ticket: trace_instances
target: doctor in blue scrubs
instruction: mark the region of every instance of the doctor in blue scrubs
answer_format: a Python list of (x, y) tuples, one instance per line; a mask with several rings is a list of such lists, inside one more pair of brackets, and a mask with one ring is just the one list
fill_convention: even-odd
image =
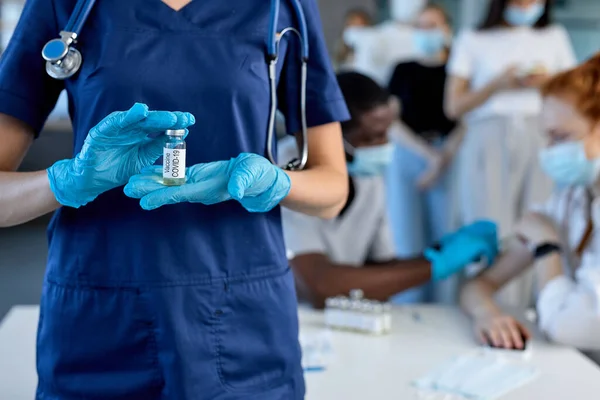
[[(17, 28), (0, 64), (0, 171), (0, 226), (16, 225), (57, 209), (48, 231), (49, 255), (42, 297), (38, 341), (38, 400), (116, 399), (139, 400), (168, 399), (302, 399), (304, 393), (298, 336), (296, 296), (283, 242), (278, 203), (317, 216), (332, 217), (343, 207), (347, 193), (347, 176), (339, 123), (349, 117), (328, 60), (315, 0), (302, 0), (310, 46), (307, 86), (307, 121), (309, 128), (309, 159), (305, 171), (285, 172), (264, 159), (270, 99), (265, 55), (270, 2), (255, 0), (201, 0), (188, 3), (154, 0), (98, 0), (90, 13), (76, 46), (84, 58), (79, 73), (66, 80), (49, 78), (41, 52), (46, 42), (57, 37), (74, 11), (76, 0), (28, 0)], [(188, 190), (200, 194), (181, 203), (157, 207), (167, 201), (158, 190), (149, 202), (125, 196), (122, 185), (161, 155), (165, 135), (152, 139), (160, 130), (189, 128), (187, 139)], [(73, 159), (60, 161), (46, 171), (26, 173), (14, 172), (65, 88), (75, 133)], [(278, 75), (279, 108), (286, 115), (289, 132), (300, 131), (298, 43), (292, 34), (281, 41)], [(298, 26), (289, 1), (281, 1), (279, 16), (280, 27)], [(131, 190), (145, 191), (144, 185)]]
[[(77, 0), (28, 0), (14, 35), (0, 63), (0, 226), (15, 226), (57, 209), (48, 230), (49, 254), (42, 296), (37, 348), (38, 400), (201, 400), (205, 399), (284, 400), (302, 399), (305, 392), (298, 340), (297, 308), (293, 277), (287, 264), (278, 204), (314, 216), (333, 218), (347, 200), (348, 181), (339, 122), (349, 116), (328, 60), (315, 0), (300, 0), (307, 21), (309, 51), (307, 85), (308, 162), (302, 171), (285, 171), (265, 159), (270, 105), (269, 77), (265, 56), (265, 38), (269, 29), (269, 0), (206, 0), (189, 2), (170, 0), (99, 0), (92, 9), (76, 44), (84, 59), (79, 72), (65, 80), (48, 76), (40, 50), (67, 25)], [(15, 172), (64, 88), (69, 95), (69, 109), (74, 129), (73, 157), (38, 172)], [(289, 34), (281, 42), (276, 76), (280, 110), (285, 114), (288, 132), (301, 132), (299, 43)], [(167, 129), (187, 129), (187, 184), (177, 187), (161, 186), (154, 165), (162, 153)], [(296, 25), (290, 3), (281, 0), (279, 28)]]

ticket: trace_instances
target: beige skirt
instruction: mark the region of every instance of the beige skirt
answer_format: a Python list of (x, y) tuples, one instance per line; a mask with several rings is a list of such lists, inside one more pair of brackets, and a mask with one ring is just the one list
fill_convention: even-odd
[[(541, 170), (538, 160), (539, 151), (546, 143), (538, 116), (499, 116), (468, 122), (465, 138), (459, 155), (457, 176), (459, 213), (462, 223), (469, 223), (478, 219), (491, 219), (497, 223), (500, 237), (505, 237), (513, 232), (516, 223), (531, 206), (545, 201), (551, 193), (552, 184), (549, 178)], [(516, 279), (502, 290), (498, 298), (502, 303), (512, 306), (527, 306), (533, 304), (532, 273), (522, 278)]]

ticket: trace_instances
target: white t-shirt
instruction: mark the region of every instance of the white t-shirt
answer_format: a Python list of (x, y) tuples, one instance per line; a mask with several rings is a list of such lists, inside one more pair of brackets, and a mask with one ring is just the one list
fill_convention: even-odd
[[(353, 178), (355, 194), (351, 203), (340, 217), (332, 220), (326, 220), (306, 215), (282, 208), (283, 230), (289, 257), (312, 253), (324, 254), (334, 263), (343, 264), (359, 267), (364, 265), (366, 261), (385, 262), (396, 258), (396, 254), (386, 206), (384, 177), (378, 177)], [(297, 157), (297, 151), (294, 137), (286, 137), (278, 142), (278, 153), (280, 161)]]
[(342, 215), (332, 220), (326, 220), (306, 215), (282, 208), (283, 227), (286, 247), (290, 256), (314, 253), (326, 255), (333, 263), (349, 265), (355, 267), (362, 267), (367, 261), (378, 262), (386, 262), (396, 258), (396, 254), (385, 203), (385, 187), (383, 177), (372, 177), (368, 178), (353, 178), (355, 189), (355, 197)]
[[(541, 65), (545, 67), (548, 73), (552, 74), (574, 67), (577, 62), (567, 33), (562, 26), (554, 25), (543, 29), (536, 29), (528, 27), (500, 28), (487, 31), (468, 30), (461, 33), (453, 44), (447, 68), (449, 74), (470, 80), (471, 90), (481, 89), (512, 65), (524, 70)], [(517, 89), (495, 94), (482, 105), (466, 115), (466, 119), (484, 118), (489, 116), (522, 115), (535, 115), (541, 112), (541, 97), (536, 89)]]
[(383, 86), (387, 87), (393, 70), (398, 63), (415, 59), (418, 54), (413, 41), (414, 30), (411, 26), (393, 21), (389, 21), (373, 27), (354, 27), (346, 29), (344, 36), (345, 43), (354, 49), (354, 59), (351, 66), (347, 65), (344, 69), (351, 69), (369, 76)]

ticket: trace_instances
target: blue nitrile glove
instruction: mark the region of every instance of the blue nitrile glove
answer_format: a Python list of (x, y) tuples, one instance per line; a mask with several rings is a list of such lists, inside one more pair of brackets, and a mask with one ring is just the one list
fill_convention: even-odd
[(489, 241), (494, 243), (498, 243), (497, 224), (492, 221), (488, 220), (479, 220), (464, 226), (457, 230), (455, 233), (467, 233), (479, 236)]
[(129, 197), (141, 199), (140, 204), (143, 209), (150, 210), (166, 205), (183, 202), (200, 203), (208, 205), (233, 199), (239, 201), (249, 212), (266, 212), (272, 209), (289, 194), (291, 185), (290, 178), (282, 169), (272, 164), (265, 158), (255, 154), (243, 153), (228, 161), (219, 161), (197, 165), (187, 168), (186, 173), (187, 181), (184, 185), (167, 187), (161, 184), (162, 166), (155, 166), (144, 169), (141, 174), (132, 177), (124, 189), (125, 194)]
[(494, 261), (499, 251), (499, 240), (497, 230), (497, 224), (492, 221), (486, 220), (480, 220), (467, 225), (466, 225), (459, 229), (455, 232), (447, 235), (440, 241), (442, 245), (453, 238), (456, 235), (467, 234), (479, 237), (487, 242), (493, 247), (492, 257), (487, 259), (488, 265), (491, 265)]
[(492, 244), (487, 240), (482, 237), (465, 232), (458, 232), (447, 236), (439, 249), (428, 248), (423, 255), (431, 262), (432, 270), (432, 281), (437, 281), (442, 280), (460, 271), (470, 264), (484, 257), (488, 260), (493, 260), (497, 252), (497, 243)]
[(195, 120), (192, 114), (182, 112), (150, 111), (146, 105), (137, 103), (129, 111), (112, 113), (90, 130), (81, 150), (75, 158), (59, 161), (47, 169), (51, 189), (60, 205), (77, 208), (90, 202), (104, 192), (125, 184), (131, 176), (138, 173), (145, 167), (153, 164), (162, 155), (164, 144), (168, 137), (164, 134), (151, 139), (148, 135), (170, 129), (183, 129), (194, 124)]

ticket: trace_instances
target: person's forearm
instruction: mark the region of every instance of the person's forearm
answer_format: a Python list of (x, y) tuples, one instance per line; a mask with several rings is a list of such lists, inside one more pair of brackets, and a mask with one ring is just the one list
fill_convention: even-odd
[(18, 225), (29, 221), (57, 209), (60, 205), (56, 200), (50, 188), (47, 172), (44, 170), (35, 172), (0, 172), (0, 227), (6, 227)]
[(450, 134), (444, 144), (444, 151), (448, 157), (454, 157), (460, 146), (465, 135), (466, 131), (462, 125), (458, 125)]
[(348, 179), (346, 171), (342, 172), (326, 167), (316, 167), (301, 171), (286, 171), (291, 180), (291, 188), (289, 194), (280, 204), (294, 211), (327, 219), (333, 218), (337, 216), (347, 201), (348, 191)]
[(493, 297), (497, 289), (489, 282), (484, 278), (479, 278), (465, 284), (460, 294), (460, 304), (464, 311), (471, 317), (475, 319), (476, 318), (488, 316), (500, 315), (502, 312), (500, 308), (496, 303)]
[(449, 118), (458, 119), (462, 117), (463, 115), (480, 106), (484, 103), (493, 95), (498, 91), (498, 84), (496, 81), (492, 81), (481, 89), (476, 91), (466, 91), (463, 93), (453, 96), (452, 101), (449, 101), (446, 107), (445, 111)]
[(398, 261), (384, 265), (376, 265), (359, 268), (343, 265), (334, 265), (320, 270), (318, 276), (313, 281), (314, 287), (310, 289), (310, 301), (316, 308), (323, 308), (326, 298), (342, 295), (348, 295), (352, 289), (361, 289), (365, 297), (373, 300), (386, 301), (392, 296), (405, 290), (424, 284), (431, 279), (431, 267), (429, 262), (424, 259), (409, 260)]
[(432, 155), (433, 150), (429, 143), (420, 136), (416, 134), (405, 124), (401, 121), (396, 121), (389, 130), (391, 138), (395, 140), (426, 159), (430, 159)]
[(490, 269), (485, 271), (478, 277), (464, 285), (460, 295), (460, 305), (467, 314), (474, 318), (497, 315), (501, 314), (501, 310), (494, 299), (494, 295), (503, 285), (514, 277), (518, 275), (531, 264), (532, 260), (529, 251), (521, 243), (515, 242), (509, 242), (507, 245), (508, 249), (501, 255)]

